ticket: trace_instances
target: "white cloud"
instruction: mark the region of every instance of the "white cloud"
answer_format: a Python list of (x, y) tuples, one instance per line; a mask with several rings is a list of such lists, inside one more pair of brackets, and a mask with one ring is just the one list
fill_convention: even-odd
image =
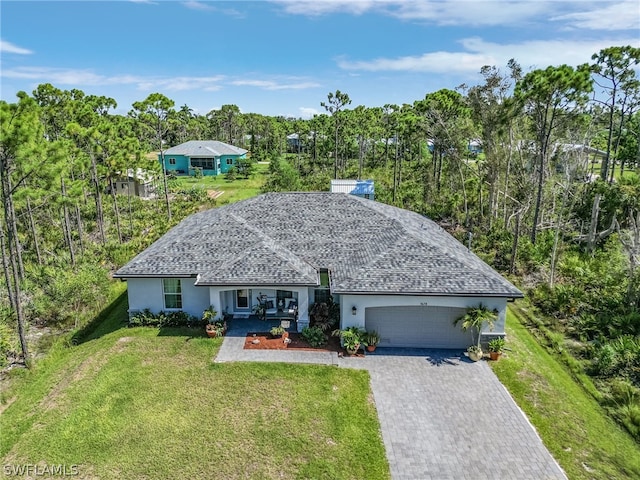
[(615, 45), (635, 44), (633, 39), (612, 39), (581, 41), (553, 40), (529, 41), (511, 44), (501, 44), (485, 41), (477, 37), (460, 40), (463, 51), (454, 52), (450, 51), (429, 52), (419, 56), (410, 56), (353, 61), (342, 59), (338, 61), (338, 66), (344, 70), (355, 71), (392, 71), (450, 73), (477, 73), (483, 65), (504, 66), (513, 57), (526, 71), (530, 68), (544, 68), (550, 65), (568, 64), (573, 66), (589, 62), (592, 55), (602, 49)]
[(320, 111), (314, 108), (310, 107), (300, 107), (299, 110), (302, 118), (311, 118), (315, 115), (316, 115), (320, 113)]
[(187, 8), (193, 10), (204, 12), (214, 12), (221, 13), (230, 17), (243, 18), (245, 17), (245, 13), (233, 8), (222, 8), (218, 5), (227, 5), (229, 2), (220, 2), (215, 6), (211, 3), (209, 3), (193, 0), (182, 2), (182, 4)]
[(220, 83), (223, 79), (223, 76), (205, 77), (185, 77), (151, 78), (139, 83), (139, 89), (163, 89), (171, 91), (175, 91), (196, 90), (201, 89), (207, 91), (218, 91), (221, 87)]
[(385, 0), (276, 0), (273, 2), (283, 6), (285, 12), (290, 14), (310, 16), (319, 16), (339, 12), (345, 12), (357, 15), (364, 13), (387, 3), (398, 3), (396, 2), (388, 2)]
[(428, 21), (437, 25), (508, 26), (550, 20), (567, 22), (571, 27), (602, 30), (613, 30), (638, 29), (640, 22), (640, 4), (635, 0), (605, 1), (573, 0), (425, 0), (272, 0), (290, 14), (310, 16), (318, 16), (340, 13), (359, 15), (371, 12), (386, 15), (408, 21)]
[(315, 16), (325, 15), (333, 13), (344, 13), (359, 15), (369, 12), (378, 13), (409, 21), (428, 21), (440, 25), (511, 25), (522, 22), (529, 22), (533, 16), (545, 16), (551, 11), (567, 2), (556, 1), (492, 0), (470, 0), (462, 2), (458, 0), (432, 0), (428, 1), (418, 0), (273, 0), (284, 8), (285, 12), (298, 15)]
[(315, 82), (305, 81), (283, 83), (267, 80), (238, 80), (231, 82), (232, 85), (239, 86), (250, 86), (268, 90), (299, 90), (319, 87), (321, 85)]
[(184, 6), (190, 9), (202, 11), (213, 11), (217, 9), (211, 5), (203, 2), (192, 0), (190, 1), (183, 2)]
[(389, 2), (389, 7), (385, 10), (388, 15), (405, 20), (434, 22), (438, 25), (460, 25), (489, 26), (506, 25), (511, 26), (525, 22), (530, 22), (533, 18), (545, 15), (561, 2), (535, 1), (485, 0), (483, 1), (431, 1)]
[(21, 47), (15, 45), (9, 42), (0, 39), (0, 52), (5, 53), (10, 53), (24, 55), (28, 55), (34, 53), (34, 52), (28, 49)]
[(477, 71), (481, 66), (496, 63), (494, 58), (482, 54), (478, 54), (459, 52), (445, 52), (441, 51), (437, 52), (426, 53), (420, 56), (407, 56), (395, 58), (380, 58), (369, 61), (359, 61), (351, 62), (344, 60), (338, 61), (338, 66), (346, 70), (377, 71), (433, 72), (439, 73)]
[(126, 74), (109, 76), (98, 74), (89, 70), (52, 68), (46, 67), (19, 67), (14, 69), (3, 69), (1, 76), (7, 78), (30, 80), (35, 82), (65, 85), (70, 85), (76, 88), (87, 86), (132, 85), (144, 90), (161, 88), (172, 91), (180, 91), (192, 89), (202, 89), (208, 91), (218, 90), (224, 77), (220, 76), (206, 77), (146, 77)]
[[(628, 0), (630, 1), (613, 2), (603, 6), (599, 3), (595, 9), (556, 16), (551, 18), (552, 21), (564, 21), (573, 27), (582, 29), (601, 30), (608, 30), (613, 31), (640, 28), (640, 3), (636, 0)], [(638, 40), (636, 37), (636, 45)]]

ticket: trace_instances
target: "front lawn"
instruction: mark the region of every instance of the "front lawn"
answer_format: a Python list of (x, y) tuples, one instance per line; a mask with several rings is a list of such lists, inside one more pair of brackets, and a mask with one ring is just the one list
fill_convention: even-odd
[(172, 479), (177, 478), (298, 478), (331, 479), (390, 478), (367, 372), (323, 366), (253, 363), (215, 364), (211, 362), (222, 340), (207, 338), (200, 330), (140, 328), (127, 329), (119, 323), (126, 313), (126, 301), (121, 302), (93, 337), (75, 347), (55, 346), (45, 360), (37, 364), (33, 372), (23, 372), (13, 379), (11, 388), (3, 393), (0, 450), (5, 465), (35, 464), (77, 466), (80, 478)]
[(507, 346), (509, 350), (498, 362), (490, 362), (494, 371), (536, 428), (546, 446), (565, 471), (570, 479), (601, 480), (640, 478), (640, 446), (617, 424), (607, 416), (596, 400), (577, 384), (566, 369), (542, 348), (514, 314), (517, 306), (510, 310), (507, 322)]

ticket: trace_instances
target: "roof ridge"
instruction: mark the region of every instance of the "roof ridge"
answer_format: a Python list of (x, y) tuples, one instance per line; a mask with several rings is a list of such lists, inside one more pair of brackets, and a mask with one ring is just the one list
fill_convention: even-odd
[[(310, 271), (305, 272), (303, 266), (312, 269), (317, 275), (317, 270), (310, 264), (295, 254), (289, 249), (279, 244), (273, 239), (258, 228), (252, 225), (242, 216), (230, 211), (229, 216), (244, 226), (248, 230), (259, 236), (262, 239), (260, 243), (270, 250), (280, 258), (289, 264), (299, 273), (304, 276), (309, 276)], [(241, 258), (245, 258), (249, 252), (247, 251)], [(295, 262), (291, 260), (295, 258)]]
[[(415, 212), (379, 202), (374, 201), (355, 196), (350, 196), (373, 210), (377, 211), (396, 224), (416, 241), (423, 245), (437, 249), (440, 255), (444, 255), (463, 264), (467, 268), (488, 274), (497, 279), (505, 286), (512, 286), (509, 282), (473, 252), (467, 248), (448, 232), (434, 221)], [(428, 241), (424, 238), (425, 232), (430, 233), (430, 229), (424, 227), (424, 222), (432, 224), (447, 241), (448, 247), (452, 247), (454, 251), (444, 248), (439, 244)], [(354, 275), (362, 272), (379, 259), (393, 252), (391, 246), (372, 257), (370, 261), (363, 265), (343, 280), (340, 285), (354, 278)], [(399, 222), (397, 219), (400, 214), (406, 218), (419, 216), (421, 221), (421, 228), (406, 222)], [(388, 209), (397, 210), (396, 216), (389, 215)]]

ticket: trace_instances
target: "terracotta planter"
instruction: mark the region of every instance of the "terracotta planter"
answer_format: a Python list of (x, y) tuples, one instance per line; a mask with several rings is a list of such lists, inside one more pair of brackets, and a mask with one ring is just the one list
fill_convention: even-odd
[(211, 338), (216, 338), (214, 337), (220, 336), (224, 336), (224, 331), (219, 335), (218, 336), (218, 332), (216, 330), (212, 330), (206, 329), (206, 331), (207, 335)]
[(500, 358), (501, 354), (501, 352), (490, 352), (490, 359), (494, 361), (498, 360)]
[(370, 352), (374, 352), (376, 349), (376, 345), (368, 345), (367, 347), (367, 351)]

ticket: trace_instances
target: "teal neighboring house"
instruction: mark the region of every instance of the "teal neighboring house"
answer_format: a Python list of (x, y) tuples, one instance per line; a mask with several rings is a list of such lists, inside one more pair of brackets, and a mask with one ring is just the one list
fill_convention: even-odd
[[(167, 173), (174, 172), (179, 175), (193, 175), (197, 168), (201, 168), (204, 175), (217, 175), (226, 173), (235, 165), (239, 159), (246, 159), (248, 151), (219, 141), (203, 141), (193, 140), (170, 148), (164, 151), (165, 166), (164, 167)], [(162, 158), (158, 154), (158, 160), (162, 163)]]

